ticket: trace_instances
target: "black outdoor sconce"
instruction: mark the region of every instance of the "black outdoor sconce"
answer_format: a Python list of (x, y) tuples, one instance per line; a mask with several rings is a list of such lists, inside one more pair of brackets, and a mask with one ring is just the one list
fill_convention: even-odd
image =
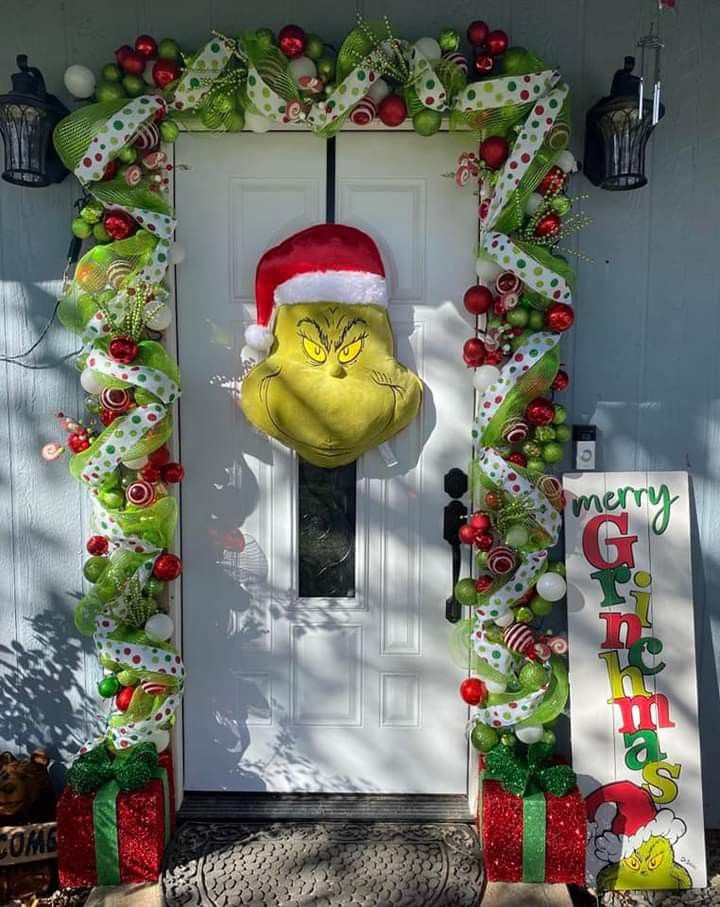
[(660, 84), (659, 53), (662, 46), (657, 35), (652, 33), (637, 44), (642, 48), (641, 73), (644, 72), (645, 49), (655, 50), (653, 98), (645, 97), (645, 81), (642, 76), (634, 75), (635, 57), (626, 56), (624, 68), (615, 72), (610, 94), (592, 107), (587, 114), (583, 171), (593, 184), (607, 190), (618, 191), (635, 189), (646, 185), (645, 164), (646, 145), (656, 124), (666, 111), (660, 101)]
[(68, 115), (69, 111), (56, 97), (47, 93), (43, 77), (38, 68), (27, 66), (27, 55), (17, 55), (17, 64), (20, 71), (12, 75), (12, 91), (8, 94), (0, 96), (0, 127), (5, 153), (5, 167), (1, 177), (8, 182), (18, 186), (39, 187), (61, 182), (69, 172), (58, 158), (52, 143), (53, 129), (59, 120)]

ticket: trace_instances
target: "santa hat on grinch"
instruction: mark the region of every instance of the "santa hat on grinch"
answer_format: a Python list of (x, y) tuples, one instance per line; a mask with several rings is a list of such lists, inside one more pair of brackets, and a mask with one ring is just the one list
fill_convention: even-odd
[(341, 224), (320, 224), (295, 234), (266, 252), (259, 261), (256, 273), (256, 323), (246, 328), (245, 337), (247, 345), (257, 352), (266, 353), (273, 344), (272, 325), (276, 308), (282, 305), (310, 302), (326, 302), (387, 305), (387, 287), (382, 259), (374, 241), (361, 230)]
[(644, 789), (629, 781), (618, 781), (599, 788), (586, 798), (589, 838), (594, 841), (595, 855), (601, 862), (616, 863), (629, 855), (652, 836), (662, 837), (674, 845), (686, 832), (686, 823), (667, 808), (657, 809), (649, 793)]

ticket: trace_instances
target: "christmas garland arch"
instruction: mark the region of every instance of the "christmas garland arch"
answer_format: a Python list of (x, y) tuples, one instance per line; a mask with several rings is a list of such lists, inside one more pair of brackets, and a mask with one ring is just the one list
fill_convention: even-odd
[[(183, 54), (172, 39), (157, 43), (146, 34), (119, 49), (99, 80), (82, 65), (68, 68), (65, 85), (78, 97), (92, 99), (60, 123), (54, 136), (58, 153), (83, 186), (85, 199), (72, 231), (97, 242), (80, 260), (59, 304), (62, 323), (83, 338), (77, 365), (95, 427), (64, 418), (72, 474), (91, 490), (94, 512), (84, 577), (93, 585), (76, 608), (77, 629), (93, 636), (105, 674), (98, 691), (113, 701), (104, 734), (82, 750), (69, 779), (81, 790), (102, 782), (115, 760), (166, 748), (182, 692), (184, 667), (171, 642), (173, 624), (162, 603), (164, 584), (180, 575), (182, 563), (171, 551), (177, 508), (167, 486), (182, 479), (182, 465), (171, 461), (172, 408), (181, 393), (178, 366), (160, 341), (172, 318), (165, 272), (182, 258), (173, 238), (176, 222), (166, 197), (171, 169), (161, 143), (174, 141), (181, 130), (264, 131), (274, 124), (302, 124), (319, 136), (330, 137), (348, 120), (361, 127), (377, 117), (390, 128), (410, 119), (422, 137), (438, 131), (444, 119), (479, 142), (478, 151), (461, 155), (455, 174), (457, 184), (478, 187), (480, 228), (476, 284), (465, 293), (464, 306), (476, 319), (476, 331), (462, 349), (477, 394), (471, 486), (475, 509), (458, 535), (474, 549), (478, 576), (459, 580), (454, 594), (470, 615), (453, 629), (452, 652), (472, 674), (461, 686), (461, 696), (471, 707), (470, 737), (495, 772), (511, 781), (521, 771), (517, 744), (553, 746), (552, 726), (567, 701), (566, 643), (561, 637), (538, 633), (532, 624), (549, 613), (566, 592), (561, 565), (548, 559), (561, 531), (562, 485), (545, 469), (562, 458), (562, 442), (569, 440), (564, 409), (547, 397), (568, 385), (557, 351), (561, 334), (572, 326), (572, 271), (556, 249), (559, 238), (580, 225), (564, 192), (575, 159), (566, 149), (569, 137), (569, 88), (533, 52), (509, 45), (507, 34), (476, 20), (467, 30), (471, 59), (460, 52), (460, 36), (452, 29), (411, 43), (394, 36), (386, 20), (380, 24), (358, 23), (334, 57), (318, 37), (288, 25), (275, 37), (267, 28), (232, 38), (217, 33), (195, 53)], [(142, 784), (145, 758), (132, 758), (137, 785)], [(554, 783), (558, 793), (570, 783), (560, 772)], [(47, 445), (47, 459), (60, 455), (60, 445)]]

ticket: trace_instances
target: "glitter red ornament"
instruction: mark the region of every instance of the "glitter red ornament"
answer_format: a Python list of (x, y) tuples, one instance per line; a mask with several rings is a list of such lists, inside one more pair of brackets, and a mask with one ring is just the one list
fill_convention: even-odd
[(482, 574), (475, 579), (475, 587), (477, 592), (482, 593), (486, 592), (495, 582), (494, 578), (488, 574)]
[(517, 451), (513, 451), (507, 455), (505, 459), (509, 462), (520, 467), (525, 467), (527, 464), (527, 460), (526, 456), (522, 453)]
[(164, 88), (179, 79), (182, 70), (176, 60), (159, 59), (155, 62), (152, 69), (152, 76), (154, 84), (159, 88)]
[(547, 327), (556, 332), (564, 332), (570, 329), (574, 322), (574, 312), (571, 306), (564, 303), (554, 303), (545, 311), (545, 319)]
[(402, 124), (407, 116), (407, 107), (405, 101), (400, 95), (394, 94), (389, 94), (383, 99), (378, 108), (378, 117), (384, 125), (391, 127), (396, 127)]
[(119, 363), (127, 365), (133, 362), (139, 353), (139, 348), (137, 343), (130, 337), (121, 336), (114, 338), (110, 343), (108, 349), (108, 353), (113, 360)]
[(105, 536), (99, 535), (93, 535), (86, 541), (86, 548), (89, 554), (93, 556), (103, 556), (107, 554), (109, 550), (109, 541)]
[(141, 54), (131, 49), (129, 53), (124, 53), (122, 60), (119, 64), (121, 68), (126, 74), (139, 76), (143, 74), (146, 66), (146, 58)]
[(475, 537), (475, 546), (482, 551), (489, 551), (492, 547), (494, 543), (494, 537), (488, 532), (477, 533)]
[(556, 194), (560, 192), (564, 189), (567, 178), (567, 174), (559, 167), (555, 165), (548, 171), (536, 188), (536, 192), (544, 196), (551, 193)]
[(557, 373), (551, 385), (551, 388), (556, 391), (563, 391), (569, 386), (569, 376), (566, 370), (560, 369)]
[(137, 225), (134, 219), (126, 212), (119, 209), (112, 209), (106, 213), (103, 219), (103, 225), (110, 238), (116, 241), (125, 239), (133, 235), (137, 229)]
[(182, 465), (176, 462), (166, 464), (162, 467), (161, 472), (162, 480), (169, 484), (175, 484), (181, 482), (184, 477), (185, 471)]
[(485, 364), (492, 365), (499, 365), (502, 361), (504, 357), (502, 352), (499, 350), (492, 350), (487, 353), (485, 360)]
[(139, 470), (138, 474), (143, 481), (153, 483), (160, 481), (161, 477), (161, 468), (149, 462)]
[(133, 53), (133, 48), (129, 45), (125, 44), (116, 49), (114, 53), (117, 64), (122, 67), (123, 62), (127, 57), (129, 55)]
[(487, 36), (485, 43), (488, 54), (492, 56), (498, 56), (504, 54), (508, 47), (509, 41), (507, 33), (500, 29), (491, 31)]
[(490, 136), (483, 141), (479, 147), (479, 155), (489, 169), (496, 170), (503, 166), (509, 154), (509, 145), (505, 138), (498, 136)]
[(135, 43), (135, 51), (147, 59), (156, 57), (158, 52), (158, 45), (154, 38), (146, 34), (144, 34), (137, 37)]
[(303, 54), (307, 43), (307, 36), (303, 29), (296, 25), (287, 25), (279, 31), (278, 40), (278, 45), (285, 56), (291, 59), (299, 56)]
[(108, 426), (118, 418), (120, 417), (121, 413), (115, 411), (102, 408), (99, 413), (99, 417), (102, 424), (106, 427)]
[(463, 347), (463, 360), (468, 367), (479, 367), (485, 360), (485, 346), (479, 338), (469, 338), (465, 343)]
[(76, 454), (81, 452), (89, 448), (90, 442), (87, 434), (81, 433), (71, 433), (67, 439), (67, 444), (71, 451)]
[(467, 311), (475, 315), (481, 315), (487, 313), (493, 304), (494, 297), (491, 291), (485, 286), (476, 285), (469, 288), (465, 293), (463, 299), (463, 303)]
[(163, 445), (148, 455), (148, 461), (153, 465), (161, 467), (170, 462), (170, 453), (166, 445)]
[(502, 504), (502, 500), (499, 494), (493, 491), (485, 493), (485, 502), (486, 506), (493, 510), (499, 509)]
[(494, 65), (494, 57), (482, 52), (475, 55), (473, 63), (476, 72), (481, 75), (487, 75), (492, 72)]
[(534, 235), (539, 238), (549, 238), (559, 235), (561, 228), (561, 217), (554, 211), (548, 212), (541, 216), (534, 227)]
[(121, 712), (127, 711), (135, 691), (135, 686), (126, 686), (121, 689), (115, 698), (115, 707)]
[(490, 31), (487, 23), (481, 20), (476, 20), (471, 22), (467, 29), (467, 38), (470, 44), (477, 48), (484, 45)]
[(555, 408), (551, 401), (544, 398), (536, 398), (527, 405), (525, 415), (527, 423), (537, 426), (542, 425), (548, 425), (552, 423), (555, 416)]
[(488, 693), (486, 685), (480, 678), (474, 677), (469, 677), (462, 681), (459, 687), (460, 696), (468, 705), (477, 706), (484, 704), (487, 699)]
[(462, 524), (458, 530), (458, 539), (462, 544), (471, 545), (474, 543), (476, 536), (476, 530), (472, 528), (469, 524)]
[(154, 564), (153, 573), (156, 578), (166, 582), (176, 579), (182, 572), (182, 561), (177, 556), (170, 554), (163, 554), (158, 557)]
[(108, 181), (114, 178), (117, 174), (119, 167), (119, 162), (115, 159), (111, 159), (113, 160), (108, 161), (104, 169), (102, 174), (101, 181)]
[(468, 525), (477, 533), (481, 532), (485, 532), (489, 530), (491, 526), (491, 521), (487, 514), (481, 512), (477, 512), (472, 514), (468, 521)]

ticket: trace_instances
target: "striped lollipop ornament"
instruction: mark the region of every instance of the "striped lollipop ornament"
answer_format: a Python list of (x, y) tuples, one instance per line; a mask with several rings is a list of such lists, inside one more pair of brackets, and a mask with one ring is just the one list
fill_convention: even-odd
[(515, 623), (507, 627), (504, 633), (504, 645), (511, 651), (524, 656), (532, 660), (536, 660), (537, 656), (535, 649), (535, 638), (531, 629), (525, 623)]
[(133, 143), (138, 150), (149, 151), (157, 146), (160, 140), (160, 135), (158, 127), (155, 123), (150, 122), (145, 124), (138, 129)]
[(514, 552), (510, 547), (502, 545), (498, 545), (491, 549), (488, 555), (487, 564), (490, 571), (497, 576), (507, 575), (512, 572), (515, 566), (515, 556)]
[(354, 107), (350, 115), (351, 122), (359, 126), (366, 126), (375, 118), (377, 111), (375, 104), (370, 98), (365, 97)]
[(155, 490), (150, 482), (143, 480), (138, 480), (133, 482), (127, 487), (125, 491), (127, 502), (137, 507), (147, 507), (155, 501)]
[(457, 66), (464, 75), (467, 75), (468, 71), (468, 64), (464, 54), (457, 52), (451, 52), (443, 55), (446, 60)]

